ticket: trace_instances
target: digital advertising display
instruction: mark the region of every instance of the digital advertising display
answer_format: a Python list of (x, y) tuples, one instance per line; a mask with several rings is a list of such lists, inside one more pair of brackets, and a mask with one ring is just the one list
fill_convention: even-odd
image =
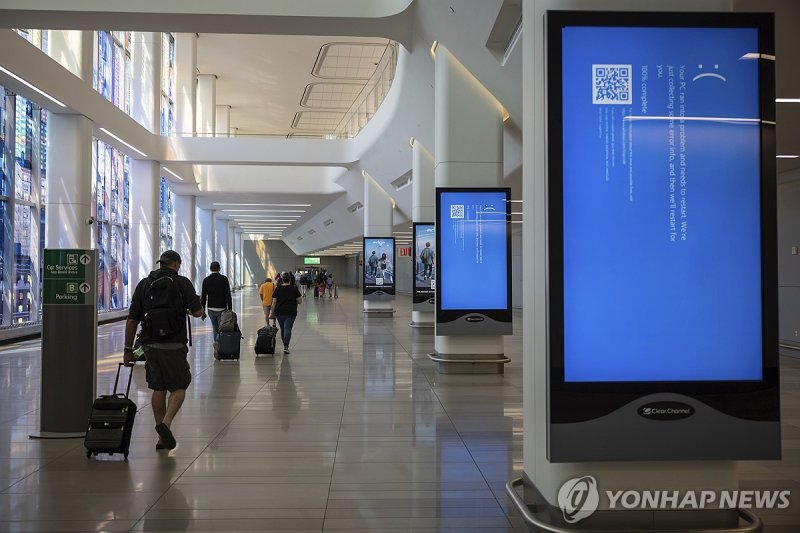
[(510, 188), (437, 188), (436, 253), (435, 277), (437, 334), (451, 334), (492, 335), (511, 334), (510, 241)]
[(395, 241), (393, 237), (364, 237), (363, 242), (364, 250), (363, 295), (378, 294), (395, 295)]
[(414, 271), (413, 302), (415, 310), (424, 311), (433, 311), (436, 282), (436, 232), (434, 223), (422, 223), (416, 222), (413, 224), (414, 246), (413, 250), (414, 256)]
[[(774, 63), (761, 54), (772, 56), (771, 21), (758, 15), (715, 14), (548, 12), (549, 245), (551, 381), (556, 393), (552, 416), (556, 422), (567, 416), (569, 391), (627, 391), (714, 394), (744, 382), (770, 399), (777, 392), (776, 270), (774, 262), (775, 228)], [(607, 414), (632, 397), (620, 394), (616, 403), (597, 402), (581, 416)], [(737, 417), (736, 400), (713, 406)], [(761, 413), (749, 417), (764, 420), (774, 416), (768, 400)]]

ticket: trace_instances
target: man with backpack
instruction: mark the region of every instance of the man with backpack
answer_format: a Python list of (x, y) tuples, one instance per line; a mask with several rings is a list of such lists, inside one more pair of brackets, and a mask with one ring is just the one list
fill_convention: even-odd
[(155, 449), (173, 449), (177, 445), (170, 427), (185, 398), (185, 392), (192, 378), (187, 357), (190, 331), (187, 327), (187, 309), (193, 317), (203, 317), (203, 308), (190, 280), (178, 274), (181, 264), (180, 254), (169, 249), (159, 257), (160, 267), (138, 283), (132, 297), (125, 333), (124, 364), (131, 367), (134, 363), (133, 343), (140, 323), (142, 327), (139, 340), (146, 357), (146, 379), (152, 392), (152, 407), (156, 424), (155, 428), (160, 438)]
[(219, 322), (221, 313), (226, 310), (232, 310), (232, 298), (230, 284), (228, 278), (220, 273), (220, 263), (214, 260), (210, 266), (211, 274), (205, 278), (202, 283), (201, 296), (201, 304), (205, 312), (206, 309), (212, 325), (213, 333), (213, 346), (214, 354), (217, 354), (219, 342)]

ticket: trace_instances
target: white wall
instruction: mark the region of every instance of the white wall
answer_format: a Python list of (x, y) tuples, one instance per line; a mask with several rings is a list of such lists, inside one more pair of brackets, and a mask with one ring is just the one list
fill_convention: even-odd
[(212, 211), (198, 208), (196, 210), (196, 218), (195, 239), (197, 246), (195, 251), (196, 257), (196, 283), (200, 283), (205, 276), (210, 272), (209, 266), (213, 259), (212, 246), (213, 239), (212, 234), (213, 230), (212, 225)]
[[(800, 169), (779, 175), (777, 200), (778, 218), (778, 286), (779, 308), (779, 343), (800, 346), (800, 207)], [(792, 350), (783, 350), (788, 355), (799, 356), (800, 352)], [(796, 247), (798, 254), (792, 254), (792, 247)]]

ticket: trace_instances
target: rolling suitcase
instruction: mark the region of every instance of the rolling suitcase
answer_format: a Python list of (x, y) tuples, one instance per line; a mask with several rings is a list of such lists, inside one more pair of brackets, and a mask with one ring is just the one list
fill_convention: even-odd
[(240, 360), (240, 343), (242, 336), (238, 327), (233, 331), (219, 331), (218, 349), (217, 354), (220, 360)]
[(319, 286), (315, 284), (314, 287), (314, 298), (319, 298)]
[(263, 354), (274, 355), (278, 329), (273, 323), (272, 325), (268, 325), (258, 330), (258, 334), (255, 345), (255, 352), (257, 356)]
[(132, 366), (125, 395), (116, 392), (123, 363), (119, 363), (112, 395), (102, 395), (93, 402), (84, 443), (87, 458), (102, 453), (114, 454), (119, 453), (124, 455), (125, 461), (128, 458), (131, 436), (137, 410), (137, 406), (129, 397), (133, 371)]

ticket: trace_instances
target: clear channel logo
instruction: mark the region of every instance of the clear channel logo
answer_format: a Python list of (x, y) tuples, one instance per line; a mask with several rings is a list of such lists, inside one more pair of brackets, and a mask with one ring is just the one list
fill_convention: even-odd
[(599, 493), (597, 487), (597, 482), (595, 478), (588, 475), (566, 481), (561, 487), (558, 494), (558, 504), (562, 511), (563, 515), (565, 521), (570, 524), (578, 522), (592, 515), (596, 510), (599, 504)]

